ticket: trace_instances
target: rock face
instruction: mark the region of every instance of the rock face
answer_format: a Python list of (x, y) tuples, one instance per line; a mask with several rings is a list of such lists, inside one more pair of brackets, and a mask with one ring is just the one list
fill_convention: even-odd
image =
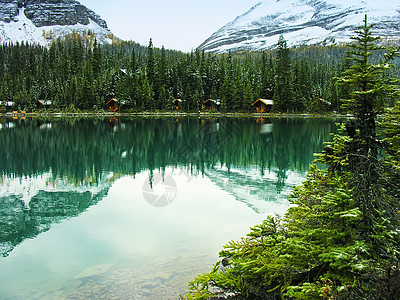
[(6, 22), (8, 23), (12, 21), (18, 14), (18, 1), (10, 0), (1, 0), (0, 3), (0, 21)]
[(56, 0), (48, 0), (42, 1), (32, 0), (30, 1), (25, 1), (25, 14), (37, 27), (57, 25), (75, 25), (77, 24), (88, 25), (90, 19), (102, 27), (107, 28), (107, 23), (96, 14), (76, 1), (72, 0), (54, 1)]
[(75, 25), (77, 24), (88, 25), (90, 19), (103, 28), (107, 29), (107, 24), (102, 18), (95, 13), (78, 2), (73, 0), (43, 0), (45, 1), (31, 0), (24, 1), (18, 0), (0, 0), (0, 21), (10, 23), (11, 21), (15, 21), (19, 13), (19, 8), (24, 8), (24, 13), (28, 19), (32, 21), (35, 26), (39, 27), (57, 25)]
[(77, 32), (82, 32), (90, 30), (99, 36), (99, 41), (105, 42), (104, 36), (111, 33), (108, 28), (106, 22), (97, 14), (74, 0), (10, 0), (0, 0), (0, 42), (35, 42), (43, 45), (49, 42), (42, 32), (46, 32), (52, 31), (52, 38), (56, 38), (62, 36), (75, 30)]
[(276, 46), (279, 37), (282, 33), (290, 46), (306, 44), (330, 44), (348, 42), (353, 35), (356, 27), (362, 25), (363, 18), (367, 13), (370, 24), (375, 22), (374, 33), (389, 39), (399, 39), (400, 33), (400, 3), (396, 0), (366, 0), (362, 1), (358, 0), (266, 0), (258, 3), (248, 11), (231, 22), (225, 25), (199, 46), (200, 50), (219, 53), (242, 50), (254, 51), (272, 48)]

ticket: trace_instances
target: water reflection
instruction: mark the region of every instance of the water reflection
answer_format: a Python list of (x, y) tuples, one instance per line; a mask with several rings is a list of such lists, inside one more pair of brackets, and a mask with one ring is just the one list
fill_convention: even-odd
[(302, 171), (306, 170), (314, 152), (319, 150), (322, 142), (326, 140), (333, 129), (333, 122), (325, 120), (281, 119), (264, 120), (257, 125), (254, 119), (221, 119), (209, 120), (189, 119), (165, 119), (73, 120), (47, 122), (36, 120), (3, 123), (0, 138), (0, 171), (4, 174), (12, 174), (16, 176), (24, 176), (45, 173), (51, 170), (54, 177), (66, 177), (79, 182), (85, 181), (88, 176), (93, 180), (97, 180), (104, 171), (133, 175), (144, 170), (162, 169), (166, 166), (193, 166), (202, 171), (219, 163), (228, 167), (237, 166), (243, 167), (257, 166), (261, 173), (272, 168), (279, 169), (279, 180), (284, 184), (286, 171), (290, 169)]
[[(167, 166), (187, 168), (187, 177), (205, 174), (221, 187), (234, 195), (238, 200), (246, 203), (257, 212), (264, 212), (261, 208), (272, 194), (275, 202), (280, 195), (283, 200), (286, 195), (285, 187), (299, 183), (315, 152), (319, 150), (333, 128), (333, 122), (321, 119), (315, 120), (289, 119), (163, 119), (73, 119), (52, 121), (34, 120), (3, 121), (0, 135), (1, 209), (2, 213), (1, 232), (2, 256), (8, 254), (13, 247), (25, 238), (32, 237), (49, 228), (50, 224), (64, 218), (75, 216), (96, 203), (105, 195), (112, 182), (123, 175), (134, 175), (144, 170), (164, 170)], [(293, 180), (286, 185), (289, 169)], [(70, 204), (69, 199), (76, 199)], [(47, 218), (40, 218), (43, 213)]]
[[(230, 222), (232, 217), (252, 225), (258, 221), (242, 208), (248, 207), (261, 218), (268, 213), (283, 214), (287, 208), (286, 198), (292, 187), (302, 181), (315, 152), (320, 151), (323, 141), (327, 140), (334, 127), (333, 121), (325, 120), (282, 119), (172, 118), (155, 119), (111, 118), (113, 119), (21, 120), (3, 119), (0, 123), (0, 239), (0, 255), (10, 258), (15, 248), (25, 240), (38, 237), (40, 233), (52, 231), (58, 244), (80, 244), (81, 248), (73, 258), (62, 246), (55, 253), (62, 252), (71, 266), (77, 264), (75, 275), (59, 267), (59, 273), (79, 281), (79, 285), (71, 285), (70, 296), (77, 297), (72, 291), (84, 289), (92, 284), (87, 278), (102, 280), (95, 271), (105, 274), (128, 269), (126, 261), (117, 263), (113, 259), (119, 255), (110, 253), (127, 253), (143, 263), (148, 255), (156, 249), (179, 251), (161, 259), (158, 255), (159, 264), (178, 265), (189, 272), (194, 270), (192, 265), (184, 266), (183, 262), (170, 264), (176, 257), (187, 256), (194, 262), (194, 250), (206, 253), (205, 247), (215, 246), (211, 252), (216, 255), (220, 245), (212, 240), (224, 243), (223, 238), (234, 238), (215, 229), (221, 227), (240, 234), (240, 224)], [(78, 229), (48, 230), (64, 220), (79, 216), (90, 208), (96, 208), (75, 223)], [(177, 279), (172, 273), (157, 275), (162, 286), (170, 286), (165, 277), (184, 283), (191, 278)], [(25, 270), (21, 263), (12, 263), (11, 259), (3, 265), (4, 270)], [(150, 205), (161, 199), (172, 205), (155, 208)], [(46, 255), (50, 261), (55, 254), (41, 252), (38, 256)], [(97, 226), (96, 230), (88, 226), (88, 217)], [(97, 259), (85, 248), (100, 252)], [(15, 286), (22, 280), (16, 271)], [(77, 230), (86, 230), (89, 235), (77, 234)], [(199, 259), (195, 264), (204, 266), (204, 259)], [(55, 275), (53, 270), (46, 278), (46, 282)], [(174, 192), (173, 200), (167, 192), (167, 188)], [(138, 269), (147, 270), (150, 266), (144, 265)], [(157, 237), (157, 244), (153, 241), (148, 237)], [(230, 203), (232, 197), (238, 205)], [(86, 264), (91, 260), (95, 267)], [(204, 232), (204, 237), (200, 238), (200, 232)]]

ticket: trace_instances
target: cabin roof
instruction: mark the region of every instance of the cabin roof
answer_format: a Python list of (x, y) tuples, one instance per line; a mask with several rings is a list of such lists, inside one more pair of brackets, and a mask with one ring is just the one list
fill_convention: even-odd
[(48, 106), (52, 104), (52, 101), (50, 100), (37, 100), (39, 103), (45, 106)]
[(329, 105), (330, 105), (332, 104), (328, 101), (324, 99), (320, 98), (317, 100), (321, 100), (320, 101), (325, 103)]
[(221, 104), (221, 100), (219, 99), (210, 99), (206, 100), (203, 104), (205, 104), (210, 101), (211, 102), (215, 104), (216, 105), (220, 105)]
[(111, 98), (107, 103), (106, 101), (106, 105), (111, 104), (109, 103), (113, 102), (117, 103), (118, 102), (115, 98)]
[(256, 100), (252, 105), (254, 105), (258, 102), (261, 102), (268, 106), (269, 105), (273, 105), (273, 100), (269, 99), (264, 99), (260, 98)]
[(4, 105), (5, 106), (10, 107), (14, 106), (15, 102), (11, 101), (0, 101), (0, 105)]

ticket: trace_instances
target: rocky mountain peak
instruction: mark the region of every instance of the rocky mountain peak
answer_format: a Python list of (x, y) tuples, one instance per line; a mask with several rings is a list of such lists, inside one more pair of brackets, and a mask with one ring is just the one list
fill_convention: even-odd
[(77, 32), (93, 31), (99, 36), (99, 41), (105, 41), (104, 36), (111, 33), (108, 28), (106, 23), (100, 16), (77, 1), (72, 0), (0, 0), (0, 42), (13, 42), (22, 41), (38, 43), (44, 45), (49, 41), (44, 37), (39, 37), (45, 32), (51, 31), (54, 38), (70, 33), (73, 30)]
[(221, 28), (199, 46), (200, 50), (219, 53), (241, 50), (257, 51), (276, 47), (279, 36), (283, 34), (289, 46), (308, 44), (330, 44), (348, 42), (353, 34), (356, 27), (361, 25), (366, 13), (371, 23), (375, 23), (374, 33), (388, 39), (398, 39), (400, 35), (400, 3), (396, 0), (384, 0), (378, 1), (370, 0), (263, 0), (249, 10)]
[(101, 17), (75, 0), (24, 0), (0, 0), (0, 21), (9, 23), (16, 20), (16, 18), (19, 14), (21, 7), (26, 17), (32, 21), (35, 26), (39, 27), (46, 26), (59, 25), (63, 26), (68, 25), (75, 25), (77, 24), (88, 25), (91, 20), (107, 30), (107, 24)]

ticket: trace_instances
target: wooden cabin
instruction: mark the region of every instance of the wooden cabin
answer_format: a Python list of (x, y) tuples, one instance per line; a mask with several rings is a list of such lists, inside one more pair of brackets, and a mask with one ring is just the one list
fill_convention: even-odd
[(38, 111), (42, 109), (46, 109), (50, 107), (51, 107), (52, 103), (52, 101), (48, 100), (37, 100), (36, 104), (37, 108)]
[(221, 100), (219, 99), (208, 99), (203, 103), (202, 108), (203, 111), (219, 111), (220, 109), (221, 104)]
[(115, 132), (118, 124), (119, 122), (118, 118), (114, 116), (110, 118), (107, 123), (108, 126), (111, 131)]
[(175, 99), (172, 101), (173, 109), (173, 110), (178, 111), (183, 109), (183, 106), (185, 101), (181, 99)]
[(258, 99), (252, 104), (255, 108), (255, 112), (258, 113), (267, 113), (271, 112), (273, 104), (273, 100), (269, 99), (260, 99), (262, 98)]
[(323, 111), (327, 111), (331, 105), (332, 104), (328, 101), (324, 99), (320, 98), (316, 99), (311, 105), (311, 107), (313, 111), (317, 111), (321, 112)]
[(111, 112), (115, 112), (119, 109), (119, 105), (118, 101), (114, 98), (111, 98), (106, 104), (106, 106), (105, 104), (107, 110)]

